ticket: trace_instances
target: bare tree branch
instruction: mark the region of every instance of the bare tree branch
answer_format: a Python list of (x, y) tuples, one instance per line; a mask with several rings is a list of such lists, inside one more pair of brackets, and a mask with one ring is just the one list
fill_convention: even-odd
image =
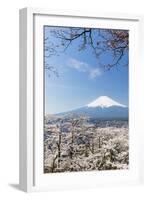
[[(49, 57), (58, 55), (68, 50), (73, 43), (78, 40), (77, 47), (79, 51), (83, 51), (87, 48), (91, 49), (92, 52), (96, 58), (100, 60), (101, 56), (104, 55), (108, 55), (110, 56), (114, 59), (108, 63), (101, 63), (101, 64), (104, 68), (109, 70), (114, 67), (120, 65), (122, 61), (124, 56), (127, 55), (129, 46), (129, 32), (126, 30), (107, 29), (85, 28), (57, 28), (50, 31), (53, 37), (57, 39), (58, 43), (59, 44), (55, 44), (49, 40), (48, 36), (44, 39), (45, 49), (44, 47), (45, 52), (45, 56)], [(53, 71), (56, 75), (58, 71), (54, 71), (52, 67), (47, 67), (47, 69)]]

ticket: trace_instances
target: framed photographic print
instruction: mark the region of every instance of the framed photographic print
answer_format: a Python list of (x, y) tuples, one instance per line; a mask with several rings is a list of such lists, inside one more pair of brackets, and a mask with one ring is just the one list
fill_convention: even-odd
[(26, 192), (37, 191), (95, 187), (108, 185), (129, 184), (139, 184), (143, 182), (143, 127), (143, 122), (141, 118), (143, 111), (141, 106), (143, 93), (140, 89), (142, 84), (142, 75), (144, 71), (142, 60), (143, 36), (143, 24), (142, 16), (101, 13), (83, 13), (79, 11), (74, 12), (56, 11), (49, 11), (46, 9), (39, 9), (25, 8), (20, 11), (20, 188)]

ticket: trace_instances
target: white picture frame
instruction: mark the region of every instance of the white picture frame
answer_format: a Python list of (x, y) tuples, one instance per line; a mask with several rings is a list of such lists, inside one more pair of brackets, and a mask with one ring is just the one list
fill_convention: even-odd
[[(144, 72), (143, 59), (143, 17), (139, 15), (119, 14), (98, 12), (96, 13), (76, 11), (54, 11), (46, 9), (28, 8), (20, 9), (20, 91), (20, 140), (19, 144), (20, 159), (19, 163), (20, 169), (20, 189), (26, 192), (40, 191), (44, 191), (60, 189), (86, 188), (93, 187), (114, 185), (143, 184), (143, 119), (138, 116), (143, 116), (143, 108), (141, 107), (142, 101), (139, 97), (143, 97), (143, 91), (139, 89), (142, 86), (143, 82), (142, 76)], [(97, 20), (102, 21), (98, 27), (109, 26), (111, 23), (111, 27), (120, 28), (126, 28), (132, 31), (130, 46), (130, 54), (129, 60), (131, 65), (129, 73), (129, 83), (130, 87), (129, 100), (129, 105), (131, 106), (129, 115), (130, 117), (130, 133), (131, 137), (130, 141), (131, 145), (131, 166), (134, 165), (127, 171), (113, 171), (101, 172), (98, 176), (98, 172), (94, 172), (55, 174), (44, 175), (42, 168), (43, 156), (41, 152), (43, 152), (43, 143), (39, 143), (43, 140), (40, 130), (43, 125), (43, 77), (43, 72), (41, 66), (43, 54), (42, 50), (35, 50), (37, 49), (41, 49), (42, 42), (40, 33), (42, 25), (45, 24), (60, 26), (68, 25), (79, 26), (83, 24), (85, 25), (94, 27), (94, 25)], [(138, 69), (137, 66), (141, 66)]]

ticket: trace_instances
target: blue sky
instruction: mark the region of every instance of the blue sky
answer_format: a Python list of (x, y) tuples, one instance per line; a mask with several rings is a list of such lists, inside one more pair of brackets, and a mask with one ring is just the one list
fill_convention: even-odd
[[(101, 59), (97, 59), (93, 54), (90, 48), (88, 48), (84, 51), (78, 51), (77, 47), (79, 42), (78, 40), (73, 43), (69, 47), (64, 53), (60, 53), (59, 56), (55, 55), (50, 57), (45, 57), (45, 64), (52, 66), (58, 71), (59, 77), (58, 77), (53, 73), (51, 73), (47, 70), (45, 70), (45, 113), (51, 114), (58, 113), (71, 110), (86, 105), (100, 96), (108, 96), (113, 99), (119, 102), (128, 106), (128, 67), (121, 65), (112, 69), (108, 71), (104, 70), (100, 63), (103, 62), (107, 63), (111, 60), (111, 56), (107, 55), (102, 55)], [(44, 37), (56, 44), (58, 41), (50, 32), (54, 27), (45, 27), (44, 32)], [(127, 63), (127, 55), (123, 57), (122, 63)]]

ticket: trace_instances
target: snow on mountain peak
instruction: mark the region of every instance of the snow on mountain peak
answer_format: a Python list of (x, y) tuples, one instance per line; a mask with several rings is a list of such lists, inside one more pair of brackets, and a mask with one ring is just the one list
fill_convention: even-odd
[(126, 107), (126, 106), (117, 102), (113, 100), (107, 96), (100, 96), (100, 97), (93, 101), (86, 106), (91, 107), (98, 107), (105, 108), (103, 107), (109, 108), (107, 107), (115, 106)]

